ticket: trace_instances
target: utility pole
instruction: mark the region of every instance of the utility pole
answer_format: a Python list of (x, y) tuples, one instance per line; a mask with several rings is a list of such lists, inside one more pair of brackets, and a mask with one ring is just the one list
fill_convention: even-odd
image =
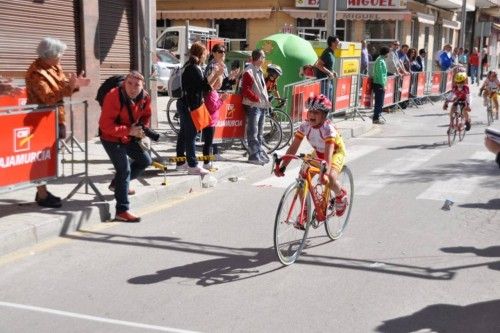
[(335, 35), (336, 29), (336, 5), (337, 0), (328, 0), (327, 21), (326, 23), (327, 27), (327, 36), (331, 36)]
[(465, 48), (465, 40), (466, 20), (466, 8), (467, 0), (462, 0), (461, 20), (461, 25), (459, 41), (459, 46), (463, 48)]

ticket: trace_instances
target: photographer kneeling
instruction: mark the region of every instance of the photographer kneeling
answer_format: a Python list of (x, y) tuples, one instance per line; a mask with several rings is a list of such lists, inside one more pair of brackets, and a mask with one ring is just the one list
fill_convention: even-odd
[(137, 178), (152, 162), (151, 155), (140, 146), (140, 140), (146, 136), (154, 136), (156, 133), (148, 128), (151, 115), (151, 98), (143, 88), (144, 78), (138, 71), (132, 71), (126, 77), (121, 87), (114, 88), (106, 94), (99, 122), (100, 137), (104, 148), (115, 168), (116, 172), (115, 177), (108, 188), (115, 192), (116, 206), (116, 212), (115, 221), (130, 222), (139, 222), (141, 218), (130, 214), (129, 209), (129, 201), (128, 196), (136, 192), (128, 187), (131, 180)]

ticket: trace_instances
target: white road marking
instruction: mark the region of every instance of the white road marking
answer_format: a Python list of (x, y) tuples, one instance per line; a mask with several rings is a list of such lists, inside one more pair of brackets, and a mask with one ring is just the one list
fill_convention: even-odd
[(383, 188), (392, 182), (397, 182), (397, 177), (417, 168), (442, 151), (436, 149), (431, 151), (427, 150), (412, 150), (407, 152), (401, 157), (391, 161), (388, 161), (384, 167), (374, 169), (368, 176), (356, 180), (357, 187), (356, 190), (356, 195), (370, 195)]
[[(492, 176), (480, 176), (462, 175), (457, 171), (456, 175), (451, 179), (440, 181), (436, 181), (428, 188), (423, 192), (417, 196), (417, 199), (435, 200), (442, 201), (449, 199), (455, 202), (464, 202), (478, 186), (479, 182), (490, 180)], [(470, 159), (483, 161), (487, 163), (492, 160), (491, 153), (484, 151), (473, 153)], [(463, 162), (466, 164), (467, 160)]]
[[(261, 187), (268, 186), (272, 187), (281, 188), (285, 188), (289, 186), (296, 178), (299, 172), (300, 166), (295, 166), (297, 167), (287, 169), (284, 177), (280, 177), (272, 176), (257, 182), (251, 185)], [(348, 153), (346, 157), (347, 164), (363, 156), (368, 154), (381, 148), (380, 146), (362, 145), (364, 146), (355, 146), (348, 150)]]
[(75, 313), (71, 312), (56, 310), (48, 308), (13, 303), (7, 302), (0, 302), (0, 306), (19, 309), (37, 312), (47, 313), (62, 316), (75, 318), (112, 324), (153, 330), (166, 332), (177, 333), (193, 333), (196, 331), (192, 331), (179, 329), (161, 326), (151, 325), (134, 322), (118, 320), (94, 316)]

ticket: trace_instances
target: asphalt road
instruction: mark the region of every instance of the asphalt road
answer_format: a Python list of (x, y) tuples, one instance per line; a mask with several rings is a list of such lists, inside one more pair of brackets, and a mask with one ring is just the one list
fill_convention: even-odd
[[(259, 167), (236, 182), (220, 181), (216, 187), (194, 192), (143, 212), (144, 220), (139, 224), (107, 223), (0, 259), (0, 332), (152, 332), (156, 331), (257, 332), (500, 332), (500, 244), (500, 172), (493, 155), (485, 151), (483, 144), (484, 128), (482, 110), (475, 113), (473, 127), (463, 141), (450, 148), (446, 141), (447, 117), (438, 104), (433, 112), (412, 109), (385, 116), (389, 123), (348, 142), (349, 164), (355, 176), (355, 194), (350, 222), (344, 237), (331, 243), (322, 228), (310, 231), (308, 244), (301, 258), (292, 266), (284, 267), (277, 261), (273, 248), (273, 222), (279, 199), (290, 178), (278, 180), (270, 176), (268, 167)], [(445, 199), (453, 201), (450, 210), (442, 210)], [(293, 166), (287, 174), (293, 178)]]

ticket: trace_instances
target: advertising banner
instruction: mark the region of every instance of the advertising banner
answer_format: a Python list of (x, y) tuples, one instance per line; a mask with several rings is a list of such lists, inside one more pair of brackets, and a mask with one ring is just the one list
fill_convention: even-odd
[(436, 95), (440, 93), (441, 74), (441, 72), (433, 72), (432, 75), (431, 94), (436, 94)]
[(23, 89), (20, 93), (12, 95), (0, 95), (0, 108), (11, 106), (21, 106), (26, 105), (27, 99), (26, 89)]
[(372, 85), (372, 81), (369, 76), (365, 76), (362, 78), (361, 97), (360, 102), (362, 107), (364, 107), (368, 108), (372, 107), (372, 91), (373, 87)]
[(216, 124), (215, 129), (214, 140), (229, 139), (238, 139), (244, 137), (245, 127), (245, 113), (243, 107), (241, 95), (231, 94), (224, 102), (219, 111), (219, 119)]
[(417, 76), (417, 85), (416, 96), (419, 97), (423, 97), (424, 95), (426, 80), (426, 73), (424, 72), (419, 72)]
[(394, 100), (395, 96), (394, 97), (396, 78), (395, 76), (389, 76), (387, 79), (387, 83), (386, 87), (384, 100), (383, 105), (384, 107), (390, 105), (394, 104)]
[(351, 88), (352, 78), (350, 75), (345, 77), (339, 77), (336, 82), (335, 99), (334, 111), (341, 110), (346, 109), (350, 107)]
[(292, 111), (291, 117), (294, 122), (298, 121), (302, 121), (307, 119), (307, 111), (304, 106), (305, 101), (311, 96), (320, 94), (320, 89), (321, 81), (315, 81), (315, 82), (303, 84), (299, 84), (294, 86), (292, 92), (293, 96)]
[(447, 73), (446, 84), (446, 91), (451, 91), (453, 82), (453, 73), (454, 72), (450, 71)]
[(409, 99), (410, 92), (411, 76), (412, 75), (403, 75), (402, 78), (402, 85), (401, 92), (400, 101), (405, 101)]
[(0, 120), (3, 129), (0, 132), (0, 164), (0, 191), (4, 190), (7, 186), (11, 188), (18, 184), (51, 179), (57, 177), (57, 160), (58, 162), (56, 131), (57, 119), (56, 108), (48, 108), (41, 110), (37, 110), (29, 112), (8, 113), (0, 112)]

